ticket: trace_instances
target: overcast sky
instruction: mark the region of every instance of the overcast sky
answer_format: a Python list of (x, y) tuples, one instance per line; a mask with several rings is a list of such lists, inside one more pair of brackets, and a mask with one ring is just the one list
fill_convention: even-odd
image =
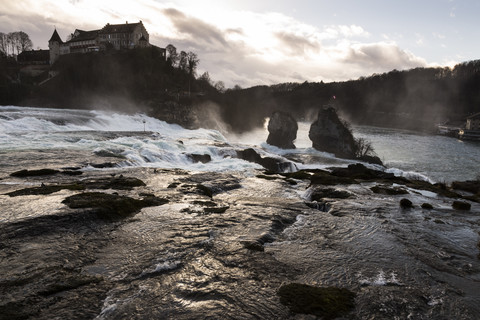
[(63, 40), (76, 29), (89, 30), (100, 29), (107, 23), (113, 24), (142, 21), (150, 35), (150, 43), (164, 48), (171, 43), (180, 51), (195, 51), (200, 59), (198, 74), (208, 71), (214, 81), (223, 81), (228, 88), (237, 84), (244, 87), (285, 82), (320, 81), (328, 82), (348, 80), (396, 69), (400, 70), (424, 66), (451, 66), (456, 63), (480, 58), (480, 1), (476, 0), (327, 0), (240, 0), (236, 1), (218, 0), (205, 1), (197, 0), (129, 0), (2, 0), (0, 7), (0, 32), (24, 31), (30, 35), (35, 48), (46, 49), (55, 26)]

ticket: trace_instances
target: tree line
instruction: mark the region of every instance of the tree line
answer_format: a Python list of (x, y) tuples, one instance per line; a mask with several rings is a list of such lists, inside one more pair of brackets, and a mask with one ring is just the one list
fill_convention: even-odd
[(3, 55), (8, 56), (15, 56), (19, 54), (24, 51), (32, 50), (33, 44), (28, 34), (22, 31), (16, 31), (14, 32), (6, 33), (0, 32), (0, 51)]
[(167, 62), (171, 67), (175, 67), (187, 73), (192, 77), (196, 77), (196, 70), (200, 61), (196, 53), (191, 51), (188, 52), (182, 51), (179, 53), (177, 52), (177, 48), (171, 44), (166, 46), (167, 58)]
[[(194, 91), (200, 91), (204, 93), (224, 93), (226, 89), (223, 81), (218, 81), (216, 82), (212, 79), (207, 71), (197, 77), (197, 68), (200, 61), (197, 54), (191, 51), (187, 52), (182, 50), (179, 54), (175, 45), (170, 44), (166, 46), (167, 58), (167, 64), (171, 69), (175, 69), (188, 76), (187, 77), (189, 82), (190, 89)], [(183, 79), (176, 79), (181, 82)], [(192, 79), (197, 81), (191, 82)]]
[(238, 131), (248, 131), (263, 124), (263, 119), (270, 116), (275, 111), (290, 112), (297, 120), (313, 121), (322, 106), (330, 104), (334, 106), (342, 117), (355, 124), (394, 127), (422, 131), (433, 131), (437, 124), (449, 121), (451, 125), (462, 126), (467, 116), (480, 111), (480, 59), (459, 64), (454, 67), (418, 68), (401, 71), (396, 70), (348, 81), (325, 83), (321, 82), (285, 83), (269, 86), (257, 86), (241, 90), (226, 90), (225, 94), (217, 97), (217, 103), (222, 106), (221, 110), (224, 120)]

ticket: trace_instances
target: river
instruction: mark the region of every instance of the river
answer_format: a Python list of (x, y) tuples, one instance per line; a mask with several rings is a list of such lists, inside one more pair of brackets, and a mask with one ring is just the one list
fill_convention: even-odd
[[(264, 156), (294, 160), (298, 168), (326, 168), (333, 165), (345, 167), (353, 162), (311, 149), (308, 140), (308, 124), (300, 124), (295, 150), (280, 150), (265, 143), (265, 129), (239, 136), (208, 129), (188, 130), (142, 115), (127, 115), (96, 111), (60, 110), (11, 107), (0, 107), (0, 297), (0, 319), (297, 319), (314, 319), (291, 313), (280, 301), (277, 292), (283, 284), (295, 282), (314, 286), (347, 288), (355, 293), (355, 308), (347, 317), (353, 319), (475, 319), (480, 312), (479, 204), (470, 200), (471, 211), (459, 211), (452, 208), (452, 200), (432, 192), (404, 187), (406, 195), (373, 194), (371, 187), (382, 183), (364, 182), (331, 187), (347, 194), (347, 199), (327, 198), (317, 206), (307, 206), (316, 187), (304, 180), (288, 181), (277, 175), (272, 179), (261, 178), (261, 166), (236, 158), (236, 151), (251, 147)], [(369, 139), (389, 170), (398, 175), (434, 181), (449, 181), (475, 177), (478, 173), (479, 145), (444, 137), (423, 135), (397, 130), (354, 126), (354, 136)], [(93, 210), (68, 208), (62, 201), (83, 191), (64, 189), (45, 195), (6, 195), (23, 188), (79, 183), (116, 178), (122, 176), (140, 178), (146, 185), (133, 188), (92, 189), (97, 192), (140, 199), (153, 196), (168, 200), (165, 204), (148, 207), (125, 219), (111, 221), (99, 218)], [(79, 176), (60, 174), (26, 178), (9, 176), (15, 170), (44, 168), (82, 172)], [(205, 163), (192, 161), (191, 154), (210, 155), (211, 161)], [(413, 202), (414, 209), (400, 209), (399, 202), (404, 196)], [(197, 185), (207, 186), (212, 194), (201, 192)], [(260, 244), (260, 250), (249, 250), (250, 243)], [(432, 204), (433, 210), (421, 209), (423, 203)]]

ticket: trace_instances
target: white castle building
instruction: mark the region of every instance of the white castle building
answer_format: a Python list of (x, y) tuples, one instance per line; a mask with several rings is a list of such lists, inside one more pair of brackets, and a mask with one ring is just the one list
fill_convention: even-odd
[(102, 29), (89, 31), (85, 31), (76, 29), (68, 41), (63, 42), (55, 29), (49, 41), (50, 66), (62, 55), (73, 53), (81, 53), (111, 49), (119, 50), (124, 49), (130, 49), (138, 47), (150, 47), (149, 35), (141, 20), (140, 22), (136, 23), (114, 24), (116, 25), (109, 24), (105, 25)]

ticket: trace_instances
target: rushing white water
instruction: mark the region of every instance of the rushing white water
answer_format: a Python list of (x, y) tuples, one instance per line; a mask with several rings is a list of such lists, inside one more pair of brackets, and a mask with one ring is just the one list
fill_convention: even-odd
[[(318, 151), (312, 148), (308, 137), (309, 123), (300, 123), (294, 150), (283, 150), (269, 145), (265, 142), (268, 135), (266, 126), (241, 136), (207, 129), (190, 130), (141, 114), (130, 115), (100, 111), (71, 110), (7, 106), (0, 108), (0, 155), (15, 152), (64, 149), (90, 153), (106, 152), (125, 158), (119, 164), (123, 166), (169, 168), (181, 168), (196, 171), (241, 171), (260, 167), (256, 164), (235, 158), (236, 150), (253, 147), (262, 153), (274, 157), (285, 157), (296, 162), (298, 168), (320, 168), (333, 165), (347, 165), (353, 161), (339, 159), (330, 154)], [(480, 172), (480, 144), (462, 142), (452, 138), (437, 136), (428, 136), (400, 130), (368, 127), (354, 127), (354, 135), (371, 141), (378, 155), (388, 167), (388, 171), (411, 178), (415, 177), (432, 181), (445, 181), (474, 179)], [(209, 155), (212, 161), (208, 163), (194, 163), (189, 154)], [(0, 158), (0, 166), (5, 163)]]
[[(170, 168), (182, 168), (194, 170), (207, 171), (241, 170), (247, 168), (258, 167), (258, 165), (237, 159), (233, 157), (235, 153), (233, 146), (228, 145), (225, 137), (219, 131), (203, 129), (190, 130), (155, 119), (142, 114), (130, 115), (92, 111), (46, 109), (10, 107), (0, 107), (0, 152), (12, 152), (30, 150), (64, 149), (88, 152), (108, 152), (114, 155), (124, 157), (125, 161), (121, 162), (121, 166), (136, 166)], [(189, 154), (211, 155), (212, 160), (209, 164), (197, 163), (192, 163)]]

